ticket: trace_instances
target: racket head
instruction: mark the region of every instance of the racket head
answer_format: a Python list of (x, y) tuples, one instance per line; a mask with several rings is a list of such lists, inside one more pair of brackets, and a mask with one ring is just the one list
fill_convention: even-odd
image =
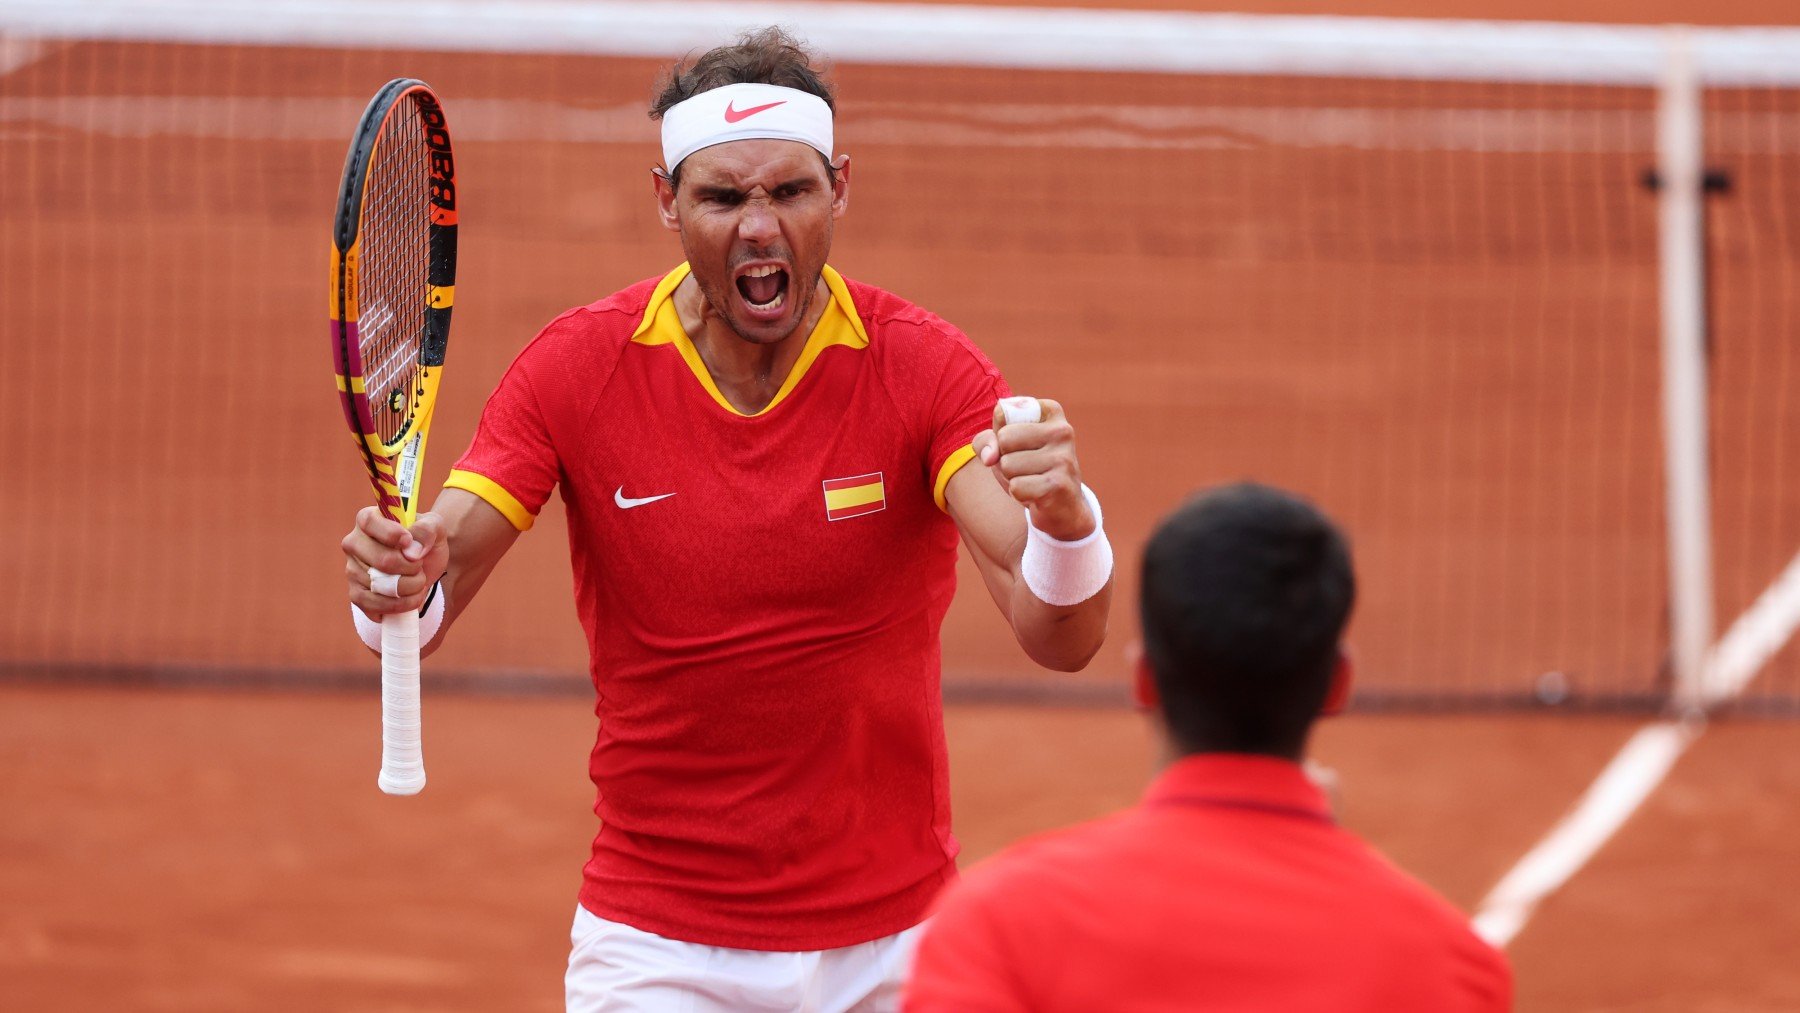
[(350, 145), (336, 205), (330, 265), (330, 314), (332, 355), (345, 418), (361, 452), (381, 509), (388, 517), (409, 526), (414, 519), (423, 452), (446, 353), (455, 282), (457, 209), (453, 150), (442, 104), (429, 86), (415, 79), (398, 78), (381, 87), (365, 109)]

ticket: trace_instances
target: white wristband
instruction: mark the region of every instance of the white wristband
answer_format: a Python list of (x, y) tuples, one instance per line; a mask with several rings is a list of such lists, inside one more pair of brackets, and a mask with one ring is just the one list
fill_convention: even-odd
[[(420, 613), (419, 636), (420, 645), (429, 644), (441, 625), (445, 614), (445, 597), (440, 583), (434, 584)], [(350, 608), (356, 631), (366, 646), (377, 652), (381, 652), (382, 640), (382, 624), (370, 619), (360, 608), (352, 604)]]
[(1093, 491), (1083, 483), (1082, 491), (1095, 520), (1095, 530), (1081, 539), (1066, 541), (1053, 538), (1033, 526), (1027, 513), (1028, 535), (1021, 563), (1021, 575), (1030, 591), (1041, 600), (1053, 606), (1069, 606), (1081, 603), (1097, 594), (1110, 580), (1113, 567), (1113, 552), (1102, 525), (1103, 517), (1100, 505)]

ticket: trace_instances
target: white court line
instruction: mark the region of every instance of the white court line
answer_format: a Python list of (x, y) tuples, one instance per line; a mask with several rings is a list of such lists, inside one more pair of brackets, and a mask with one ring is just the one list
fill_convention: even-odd
[(1724, 702), (1740, 694), (1757, 673), (1788, 641), (1800, 625), (1800, 555), (1797, 555), (1712, 649), (1704, 673), (1701, 698), (1707, 706)]
[[(1519, 933), (1542, 901), (1568, 882), (1601, 848), (1662, 782), (1677, 760), (1704, 730), (1703, 719), (1656, 721), (1639, 730), (1616, 755), (1575, 806), (1550, 832), (1506, 873), (1478, 907), (1473, 922), (1476, 932), (1494, 945), (1504, 947)], [(1709, 652), (1703, 678), (1703, 700), (1709, 707), (1735, 698), (1800, 627), (1800, 558), (1798, 554), (1763, 594), (1747, 609)]]
[(1607, 841), (1662, 781), (1676, 760), (1700, 734), (1699, 722), (1661, 721), (1640, 729), (1602, 772), (1573, 810), (1505, 875), (1482, 902), (1473, 921), (1476, 932), (1493, 945), (1504, 947), (1523, 927), (1541, 901), (1567, 882)]

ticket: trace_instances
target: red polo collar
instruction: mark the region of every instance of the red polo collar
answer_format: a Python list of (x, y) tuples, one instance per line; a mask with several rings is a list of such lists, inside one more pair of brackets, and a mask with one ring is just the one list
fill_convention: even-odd
[(1143, 801), (1148, 808), (1193, 807), (1240, 810), (1315, 821), (1334, 822), (1324, 793), (1306, 777), (1301, 765), (1284, 759), (1250, 754), (1210, 753), (1186, 756), (1167, 767), (1149, 787)]

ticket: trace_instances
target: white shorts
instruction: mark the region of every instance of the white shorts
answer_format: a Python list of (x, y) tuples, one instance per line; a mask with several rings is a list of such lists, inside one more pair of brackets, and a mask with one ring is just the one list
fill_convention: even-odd
[(571, 933), (571, 951), (565, 983), (567, 1013), (887, 1013), (898, 1010), (901, 991), (923, 925), (865, 943), (824, 951), (780, 952), (717, 947), (674, 940), (596, 916), (578, 905)]

